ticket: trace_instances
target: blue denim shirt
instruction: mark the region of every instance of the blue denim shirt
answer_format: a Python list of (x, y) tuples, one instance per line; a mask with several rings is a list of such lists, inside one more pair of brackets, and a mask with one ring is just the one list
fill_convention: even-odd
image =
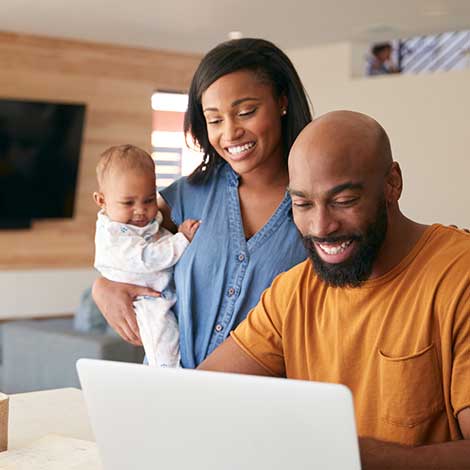
[(170, 207), (173, 221), (178, 225), (188, 218), (203, 220), (193, 240), (176, 266), (174, 274), (177, 299), (174, 309), (179, 321), (181, 358), (183, 367), (194, 368), (228, 336), (229, 332), (237, 326), (258, 302), (262, 293), (278, 274), (289, 269), (306, 258), (306, 251), (292, 219), (290, 196), (286, 194), (278, 207), (265, 226), (249, 239), (245, 239), (238, 194), (239, 177), (226, 163), (220, 165), (207, 183), (200, 185), (191, 184), (183, 177), (162, 191), (161, 195)]

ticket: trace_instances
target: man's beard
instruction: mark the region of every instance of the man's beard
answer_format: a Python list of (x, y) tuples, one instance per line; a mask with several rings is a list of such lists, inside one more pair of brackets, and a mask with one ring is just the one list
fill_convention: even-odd
[[(385, 200), (382, 198), (380, 202), (374, 219), (367, 228), (365, 234), (360, 234), (326, 237), (328, 238), (320, 238), (308, 236), (303, 237), (304, 243), (307, 249), (317, 275), (326, 283), (334, 287), (357, 287), (369, 278), (373, 268), (373, 264), (385, 239), (387, 228), (387, 213)], [(358, 246), (354, 254), (348, 259), (340, 263), (327, 263), (319, 256), (313, 242), (328, 243), (335, 243), (349, 240), (353, 240), (357, 242)]]

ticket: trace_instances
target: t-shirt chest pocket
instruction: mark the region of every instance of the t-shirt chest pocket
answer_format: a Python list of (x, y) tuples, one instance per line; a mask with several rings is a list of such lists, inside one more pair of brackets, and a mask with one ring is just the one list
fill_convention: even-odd
[(381, 418), (392, 424), (407, 427), (412, 427), (424, 422), (443, 409), (444, 405), (442, 386), (437, 354), (433, 343), (414, 354), (397, 357), (392, 357), (379, 350), (379, 404)]

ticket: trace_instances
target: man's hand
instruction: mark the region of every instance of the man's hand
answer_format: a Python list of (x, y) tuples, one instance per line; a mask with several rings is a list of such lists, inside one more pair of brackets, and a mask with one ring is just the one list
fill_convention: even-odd
[(196, 232), (200, 225), (201, 221), (197, 220), (190, 219), (186, 219), (178, 228), (178, 231), (184, 234), (185, 237), (191, 242)]
[(137, 286), (129, 284), (114, 282), (101, 277), (93, 283), (92, 295), (99, 309), (103, 314), (111, 327), (126, 341), (137, 346), (142, 345), (135, 313), (133, 306), (133, 302), (136, 297), (145, 295), (157, 297), (161, 294), (149, 288)]

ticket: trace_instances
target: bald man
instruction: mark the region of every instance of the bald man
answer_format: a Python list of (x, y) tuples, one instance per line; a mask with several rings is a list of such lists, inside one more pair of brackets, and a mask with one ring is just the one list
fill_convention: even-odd
[(402, 176), (398, 163), (393, 161), (388, 135), (378, 123), (365, 115), (339, 110), (316, 119), (302, 131), (291, 150), (289, 161), (289, 184), (294, 220), (304, 239), (310, 259), (277, 277), (247, 318), (216, 351), (201, 364), (202, 369), (340, 383), (347, 385), (353, 392), (363, 469), (470, 469), (470, 419), (470, 235), (451, 227), (419, 224), (402, 215), (398, 203), (402, 190)]

